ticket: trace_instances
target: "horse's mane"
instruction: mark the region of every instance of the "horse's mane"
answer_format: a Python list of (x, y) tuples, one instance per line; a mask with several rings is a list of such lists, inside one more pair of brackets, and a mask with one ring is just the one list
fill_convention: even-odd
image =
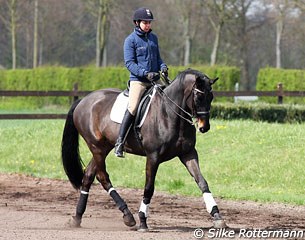
[(206, 78), (207, 76), (201, 72), (197, 70), (189, 68), (185, 70), (181, 72), (180, 71), (175, 80), (175, 81), (177, 80), (181, 82), (182, 81), (184, 80), (186, 75), (188, 74), (192, 74), (196, 76), (196, 77), (200, 77), (202, 79)]

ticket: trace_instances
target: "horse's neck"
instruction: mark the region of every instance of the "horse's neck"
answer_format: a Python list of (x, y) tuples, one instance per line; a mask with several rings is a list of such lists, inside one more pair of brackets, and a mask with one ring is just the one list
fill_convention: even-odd
[(170, 85), (166, 88), (165, 89), (164, 91), (168, 98), (169, 98), (173, 101), (178, 105), (181, 107), (183, 107), (184, 94), (184, 90), (182, 86), (180, 81), (176, 80), (178, 81), (175, 81)]
[(165, 87), (164, 93), (161, 100), (161, 111), (165, 111), (168, 115), (172, 122), (175, 122), (175, 119), (177, 120), (176, 123), (177, 122), (182, 118), (188, 118), (188, 117), (185, 113), (186, 110), (187, 112), (183, 85), (180, 81), (176, 81), (166, 88)]

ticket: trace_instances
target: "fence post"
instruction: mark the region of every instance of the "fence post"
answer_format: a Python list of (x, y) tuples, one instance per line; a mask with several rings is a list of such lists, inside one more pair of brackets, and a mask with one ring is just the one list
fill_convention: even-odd
[(278, 104), (283, 104), (283, 84), (282, 83), (278, 83), (277, 87), (278, 91)]
[(78, 100), (79, 96), (76, 94), (78, 91), (78, 82), (77, 82), (73, 84), (73, 89), (74, 95), (73, 100), (74, 102)]

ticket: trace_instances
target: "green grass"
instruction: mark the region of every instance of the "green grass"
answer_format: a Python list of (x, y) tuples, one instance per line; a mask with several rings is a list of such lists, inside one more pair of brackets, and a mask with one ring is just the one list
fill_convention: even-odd
[[(210, 188), (215, 196), (231, 199), (240, 199), (264, 202), (281, 202), (301, 205), (305, 204), (304, 172), (305, 166), (305, 157), (304, 145), (305, 139), (305, 124), (272, 124), (249, 121), (223, 121), (211, 119), (211, 130), (205, 134), (197, 134), (197, 148), (200, 158), (201, 171), (208, 181)], [(60, 160), (60, 149), (64, 120), (2, 120), (0, 124), (0, 172), (17, 172), (39, 177), (66, 179)], [(160, 165), (156, 180), (156, 190), (177, 194), (197, 196), (201, 195), (197, 185), (177, 158)], [(116, 158), (111, 153), (107, 159), (107, 167), (112, 183), (116, 186), (143, 188), (145, 176), (145, 158), (132, 155), (128, 155), (124, 160)], [(92, 156), (82, 140), (80, 151), (83, 159), (86, 163)]]

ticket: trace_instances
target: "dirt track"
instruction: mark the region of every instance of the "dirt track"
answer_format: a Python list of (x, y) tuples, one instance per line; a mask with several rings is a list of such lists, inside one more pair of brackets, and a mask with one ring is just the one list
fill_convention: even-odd
[[(65, 225), (74, 213), (79, 194), (72, 188), (69, 182), (54, 180), (33, 178), (14, 174), (0, 174), (0, 240), (19, 239), (33, 240), (68, 239), (74, 240), (81, 239), (99, 240), (104, 239), (123, 239), (127, 240), (136, 239), (165, 239), (196, 239), (193, 232), (197, 227), (204, 231), (207, 239), (207, 234), (212, 224), (211, 220), (203, 205), (201, 198), (175, 196), (158, 193), (154, 195), (150, 210), (150, 214), (148, 222), (150, 229), (149, 233), (141, 233), (127, 227), (123, 224), (121, 212), (117, 209), (112, 200), (97, 184), (92, 187), (86, 212), (83, 219), (82, 228), (74, 229), (69, 228)], [(262, 204), (240, 201), (230, 201), (217, 199), (219, 207), (229, 227), (237, 233), (242, 229), (249, 229), (256, 228), (269, 231), (275, 229), (305, 230), (305, 206), (296, 207), (279, 204)], [(137, 212), (142, 196), (142, 190), (126, 189), (117, 189), (128, 204), (137, 221)]]

